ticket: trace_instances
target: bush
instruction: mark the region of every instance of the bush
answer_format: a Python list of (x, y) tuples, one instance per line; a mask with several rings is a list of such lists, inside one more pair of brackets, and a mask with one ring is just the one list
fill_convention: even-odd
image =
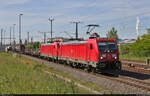
[(33, 43), (29, 43), (25, 46), (28, 48), (33, 49), (35, 50), (40, 48), (41, 44), (40, 42), (35, 42)]
[(150, 35), (144, 35), (140, 38), (142, 39), (139, 39), (135, 42), (131, 44), (121, 44), (120, 49), (120, 54), (123, 55), (128, 55), (140, 57), (145, 57), (150, 56)]

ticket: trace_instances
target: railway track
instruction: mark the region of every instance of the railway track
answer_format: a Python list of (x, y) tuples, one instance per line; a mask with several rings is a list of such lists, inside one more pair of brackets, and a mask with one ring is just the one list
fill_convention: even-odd
[(134, 59), (134, 61), (128, 60), (121, 60), (121, 62), (125, 65), (134, 67), (138, 68), (142, 68), (146, 69), (150, 68), (150, 66), (147, 65), (146, 62), (139, 61), (135, 61)]
[(137, 68), (125, 66), (123, 66), (122, 69), (125, 70), (133, 72), (141, 73), (146, 74), (150, 74), (150, 70), (148, 69), (141, 68)]
[[(150, 84), (150, 83), (142, 81), (143, 80), (139, 80), (131, 78), (130, 78), (123, 76), (116, 77), (112, 76), (107, 76), (97, 73), (91, 73), (93, 72), (89, 73), (88, 72), (81, 69), (73, 68), (69, 66), (60, 64), (55, 62), (55, 64), (59, 64), (59, 65), (67, 67), (72, 69), (75, 70), (82, 72), (84, 72), (98, 77), (107, 79), (118, 82), (119, 83), (128, 85), (133, 87), (136, 88), (147, 91), (148, 92), (150, 92), (150, 86), (149, 88)], [(44, 60), (47, 61), (49, 60)], [(38, 59), (40, 59), (39, 57)]]
[[(125, 77), (125, 76), (119, 76), (118, 78), (110, 77), (109, 76), (101, 75), (101, 74), (94, 74), (95, 75), (100, 77), (106, 78), (110, 80), (113, 80), (113, 81), (119, 82), (136, 88), (139, 88), (139, 89), (146, 90), (147, 92), (150, 92), (150, 83), (147, 82), (145, 82), (141, 80), (133, 79), (133, 78)], [(93, 73), (92, 73), (93, 74)]]
[(125, 60), (121, 60), (122, 64), (122, 69), (125, 70), (131, 71), (134, 72), (142, 73), (146, 74), (150, 74), (150, 66), (146, 65), (146, 63), (141, 61), (137, 61)]
[(137, 62), (141, 64), (144, 64), (142, 63), (146, 64), (146, 62), (145, 61), (133, 60), (122, 59), (121, 61), (126, 62)]
[(128, 80), (132, 82), (136, 82), (142, 84), (143, 85), (150, 86), (150, 83), (149, 82), (145, 82), (141, 80), (138, 80), (131, 78), (123, 76), (119, 76), (120, 78)]

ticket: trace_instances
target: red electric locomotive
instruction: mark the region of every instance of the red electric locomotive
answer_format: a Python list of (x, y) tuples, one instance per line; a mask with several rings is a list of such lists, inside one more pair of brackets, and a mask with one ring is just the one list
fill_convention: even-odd
[(48, 57), (55, 60), (67, 63), (74, 67), (79, 67), (84, 69), (88, 69), (88, 71), (97, 71), (107, 73), (113, 73), (117, 71), (117, 72), (121, 70), (121, 63), (119, 60), (119, 52), (116, 40), (114, 39), (109, 39), (97, 38), (99, 39), (94, 38), (92, 39), (88, 39), (88, 41), (79, 41), (61, 42), (56, 42), (52, 45), (42, 45), (41, 48), (41, 55), (44, 56)]
[(41, 45), (40, 52), (41, 57), (47, 58), (53, 60), (57, 59), (58, 54), (57, 45), (59, 43), (55, 42), (54, 43), (50, 43)]

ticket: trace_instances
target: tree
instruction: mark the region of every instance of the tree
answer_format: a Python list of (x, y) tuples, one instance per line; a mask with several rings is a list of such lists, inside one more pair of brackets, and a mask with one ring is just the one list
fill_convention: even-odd
[(149, 57), (150, 55), (150, 49), (149, 51), (150, 47), (150, 34), (146, 34), (142, 36), (141, 35), (141, 39), (135, 40), (137, 41), (131, 44), (122, 44), (120, 47), (120, 51), (121, 55), (128, 55), (132, 56), (136, 57), (134, 56), (141, 57)]
[(35, 42), (31, 43), (28, 43), (26, 46), (26, 47), (31, 49), (34, 50), (39, 49), (41, 45), (41, 43), (39, 42)]
[(145, 29), (147, 30), (147, 34), (150, 34), (150, 28)]
[(110, 31), (108, 31), (107, 35), (106, 33), (107, 38), (114, 39), (118, 40), (117, 30), (113, 27), (112, 28)]

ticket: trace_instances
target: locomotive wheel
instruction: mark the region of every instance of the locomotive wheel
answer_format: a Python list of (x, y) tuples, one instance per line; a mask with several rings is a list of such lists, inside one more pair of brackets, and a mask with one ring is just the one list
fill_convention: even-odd
[(85, 71), (90, 72), (92, 72), (92, 67), (90, 66), (86, 67), (85, 66)]
[(76, 64), (76, 68), (78, 68), (79, 70), (80, 66), (77, 62)]
[(113, 76), (115, 77), (119, 77), (119, 74), (118, 73), (114, 73)]
[(88, 68), (85, 67), (84, 69), (87, 73), (88, 72)]
[(120, 70), (122, 69), (122, 67), (121, 63), (117, 63), (116, 66), (117, 64), (118, 70)]
[(89, 72), (89, 73), (93, 71), (89, 68), (88, 69), (87, 71)]
[(75, 68), (75, 64), (73, 62), (71, 65), (72, 68)]
[(65, 63), (61, 60), (59, 60), (60, 65), (61, 64), (63, 64)]
[(96, 73), (96, 68), (92, 68), (92, 72), (95, 73)]

